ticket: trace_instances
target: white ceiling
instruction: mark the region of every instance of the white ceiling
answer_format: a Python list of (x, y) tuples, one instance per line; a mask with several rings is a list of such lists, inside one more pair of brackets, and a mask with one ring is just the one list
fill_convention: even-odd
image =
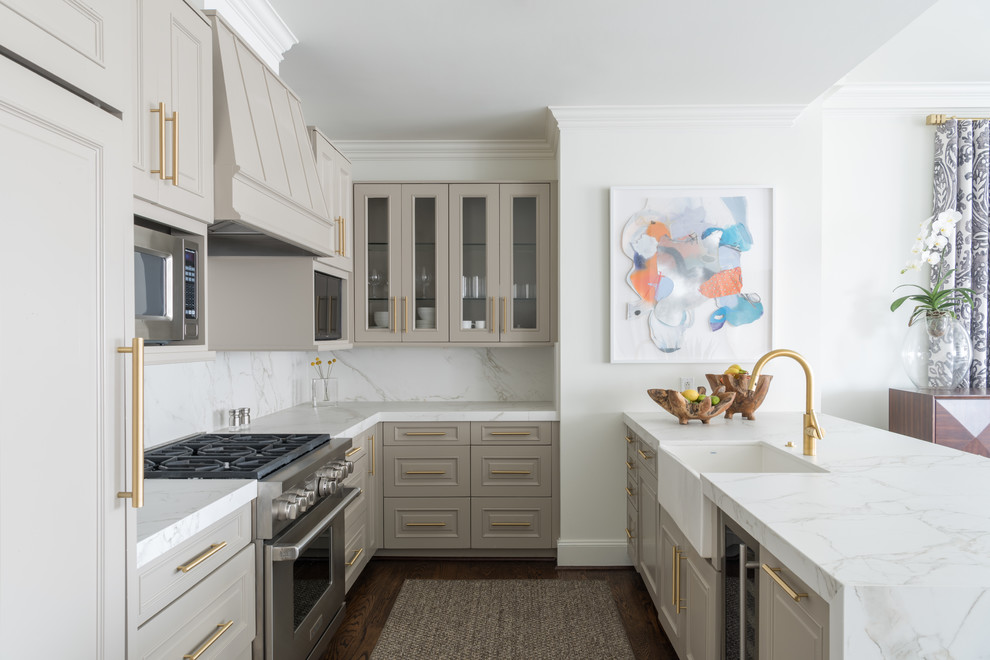
[(608, 0), (270, 0), (300, 42), (286, 53), (279, 73), (303, 100), (306, 122), (317, 125), (334, 140), (509, 140), (546, 138), (546, 106), (762, 104), (806, 104), (817, 97), (937, 0)]

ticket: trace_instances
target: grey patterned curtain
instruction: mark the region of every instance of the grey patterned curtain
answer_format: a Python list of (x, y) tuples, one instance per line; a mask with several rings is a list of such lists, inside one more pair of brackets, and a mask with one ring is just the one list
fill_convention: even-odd
[(954, 269), (955, 287), (970, 287), (976, 291), (975, 306), (971, 309), (965, 304), (958, 310), (961, 321), (969, 328), (973, 349), (969, 380), (964, 386), (983, 388), (990, 386), (988, 364), (988, 282), (988, 220), (990, 216), (990, 200), (988, 196), (988, 183), (990, 179), (990, 120), (950, 120), (945, 124), (936, 128), (934, 172), (934, 215), (946, 210), (955, 210), (962, 214), (962, 219), (957, 223), (954, 249), (947, 254), (949, 266)]

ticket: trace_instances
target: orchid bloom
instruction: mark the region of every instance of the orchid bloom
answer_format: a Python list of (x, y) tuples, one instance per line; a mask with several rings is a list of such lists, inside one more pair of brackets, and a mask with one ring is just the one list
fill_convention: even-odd
[(935, 265), (939, 263), (941, 259), (940, 253), (934, 252), (929, 252), (926, 259), (927, 263), (931, 265)]

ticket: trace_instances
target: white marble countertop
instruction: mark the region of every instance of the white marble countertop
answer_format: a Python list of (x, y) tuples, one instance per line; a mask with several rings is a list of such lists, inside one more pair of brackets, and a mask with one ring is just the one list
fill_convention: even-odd
[[(818, 442), (817, 457), (807, 458), (829, 472), (772, 474), (701, 473), (704, 494), (831, 604), (832, 658), (990, 658), (990, 512), (990, 460), (830, 416), (819, 415), (826, 436)], [(802, 420), (799, 413), (758, 413), (755, 421), (715, 419), (708, 425), (690, 423), (684, 427), (666, 412), (624, 414), (624, 421), (645, 440), (659, 444), (688, 441), (763, 441), (780, 448), (792, 440), (800, 457)]]
[[(326, 433), (335, 438), (350, 438), (383, 421), (556, 421), (560, 418), (552, 402), (460, 402), (376, 402), (346, 403), (336, 406), (320, 407), (304, 404), (258, 418), (248, 425), (234, 429), (220, 428), (211, 430), (216, 432), (295, 433)], [(251, 480), (204, 479), (145, 479), (145, 506), (137, 512), (137, 566), (142, 566), (257, 497), (257, 481)]]

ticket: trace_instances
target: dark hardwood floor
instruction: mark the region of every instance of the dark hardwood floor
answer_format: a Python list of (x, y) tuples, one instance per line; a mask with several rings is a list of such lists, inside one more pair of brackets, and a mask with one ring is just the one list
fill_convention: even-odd
[[(347, 596), (347, 608), (344, 621), (333, 639), (325, 660), (353, 660), (369, 658), (405, 579), (552, 579), (571, 580), (602, 579), (608, 582), (637, 660), (677, 660), (677, 656), (659, 625), (656, 610), (638, 574), (632, 568), (588, 569), (557, 568), (554, 560), (432, 560), (377, 558), (370, 562)], [(608, 651), (604, 649), (599, 657), (608, 658)]]

